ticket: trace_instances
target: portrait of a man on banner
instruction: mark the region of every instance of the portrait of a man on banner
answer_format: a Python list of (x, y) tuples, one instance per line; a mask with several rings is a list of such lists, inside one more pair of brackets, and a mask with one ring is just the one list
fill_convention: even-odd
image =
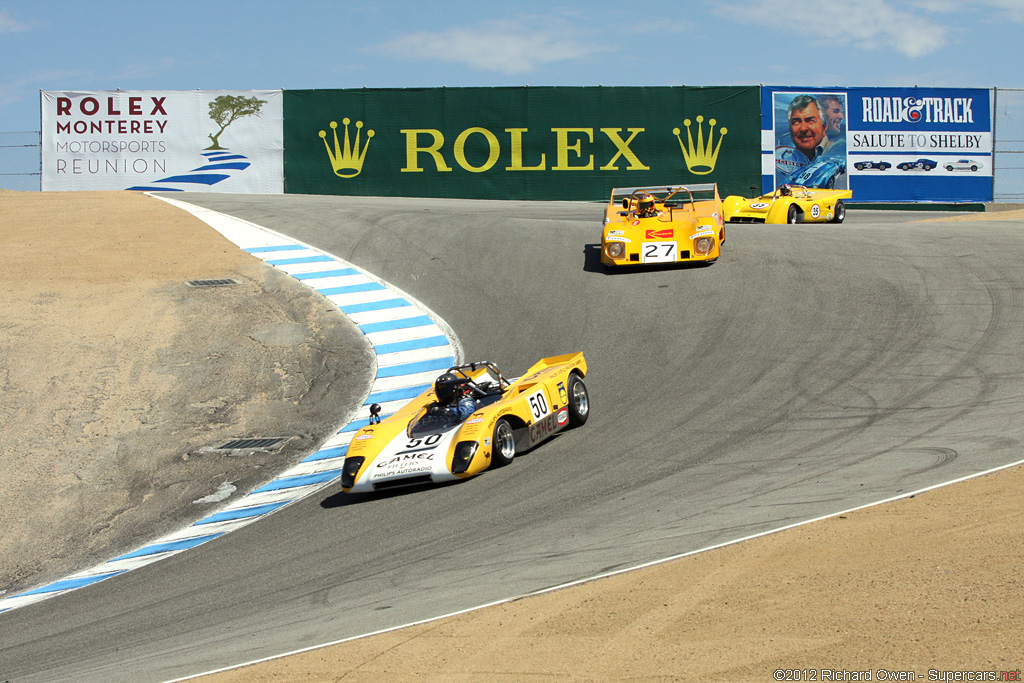
[(848, 189), (846, 131), (846, 93), (807, 93), (775, 92), (773, 101), (775, 146), (775, 185), (794, 184), (808, 187)]

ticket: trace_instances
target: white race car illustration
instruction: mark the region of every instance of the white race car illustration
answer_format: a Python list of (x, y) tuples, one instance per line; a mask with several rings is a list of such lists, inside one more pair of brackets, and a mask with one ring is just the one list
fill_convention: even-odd
[(969, 171), (974, 172), (979, 170), (983, 166), (980, 162), (970, 159), (961, 159), (956, 161), (948, 162), (943, 167), (948, 171)]

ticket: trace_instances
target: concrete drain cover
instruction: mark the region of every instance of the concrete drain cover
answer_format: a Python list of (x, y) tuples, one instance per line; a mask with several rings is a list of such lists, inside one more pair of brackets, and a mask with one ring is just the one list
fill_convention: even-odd
[(274, 437), (272, 438), (245, 438), (232, 440), (217, 447), (217, 450), (263, 449), (268, 450), (272, 450), (280, 447), (287, 439), (286, 437)]
[(187, 282), (188, 286), (197, 288), (202, 287), (218, 287), (242, 284), (238, 281), (227, 277), (222, 279), (212, 279), (192, 280)]

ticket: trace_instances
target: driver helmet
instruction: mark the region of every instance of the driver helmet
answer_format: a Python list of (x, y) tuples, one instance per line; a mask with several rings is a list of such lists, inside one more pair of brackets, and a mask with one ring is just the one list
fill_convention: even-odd
[(785, 184), (779, 187), (779, 191), (781, 196), (787, 196), (791, 195), (791, 188), (789, 184)]
[(434, 389), (439, 403), (445, 404), (454, 403), (457, 398), (458, 385), (456, 384), (457, 378), (453, 373), (445, 373), (438, 377), (435, 381)]
[(638, 195), (637, 202), (637, 211), (639, 216), (643, 217), (653, 215), (655, 211), (655, 200), (653, 196), (647, 193)]

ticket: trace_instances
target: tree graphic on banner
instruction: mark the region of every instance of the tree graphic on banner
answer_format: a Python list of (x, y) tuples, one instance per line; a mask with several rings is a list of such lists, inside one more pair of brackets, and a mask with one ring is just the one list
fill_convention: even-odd
[(207, 135), (213, 143), (206, 150), (217, 150), (224, 149), (219, 143), (219, 137), (229, 125), (241, 118), (252, 115), (259, 116), (261, 108), (267, 102), (256, 97), (246, 97), (227, 95), (218, 97), (209, 103), (209, 117), (221, 127), (215, 134)]

